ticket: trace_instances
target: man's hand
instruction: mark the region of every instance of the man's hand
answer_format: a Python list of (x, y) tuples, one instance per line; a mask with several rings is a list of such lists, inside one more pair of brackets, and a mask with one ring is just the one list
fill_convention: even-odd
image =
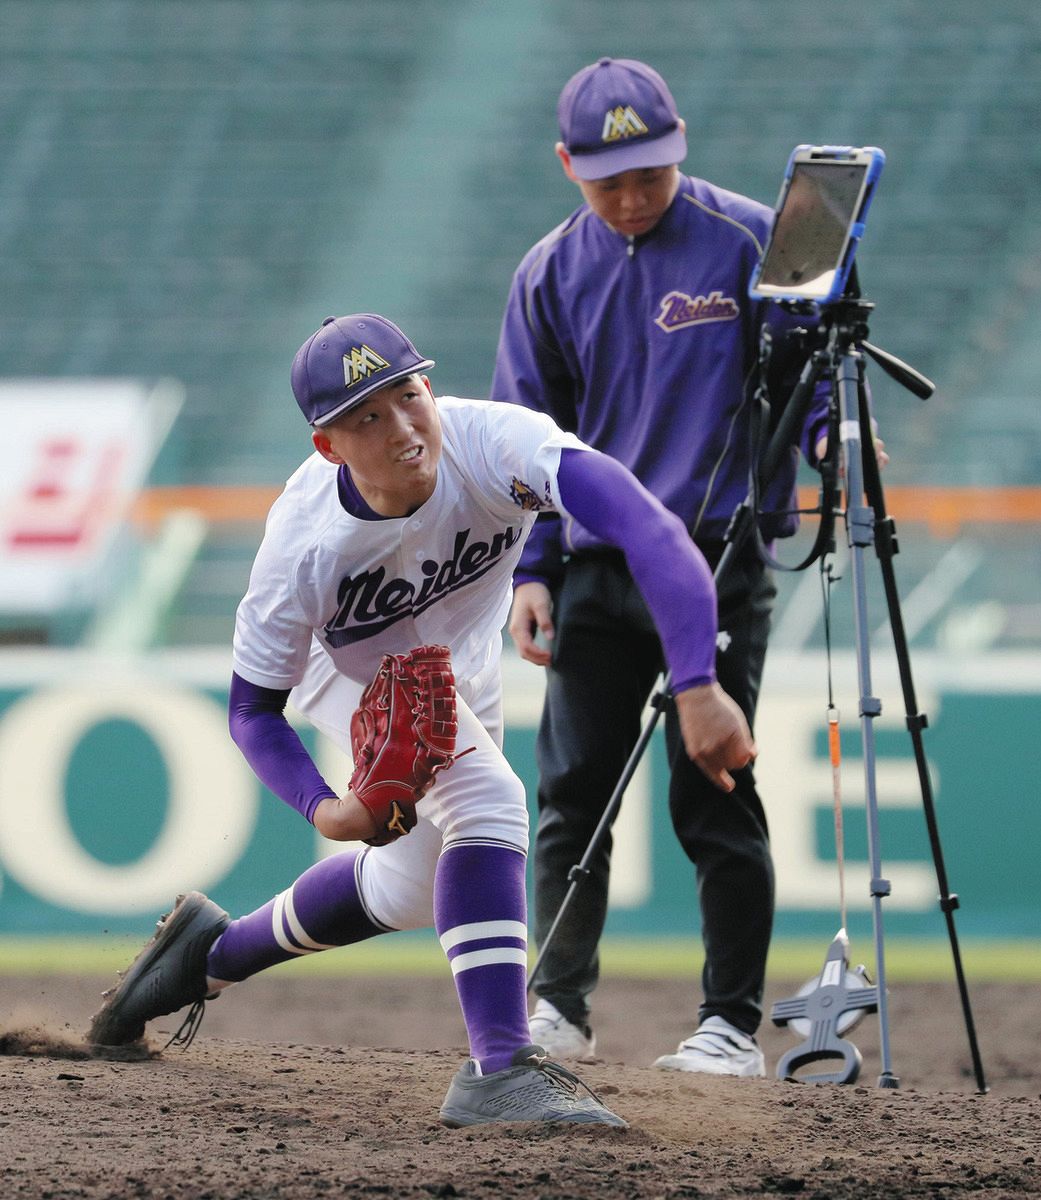
[(325, 797), (319, 803), (313, 817), (313, 823), (318, 832), (325, 838), (336, 841), (365, 840), (377, 834), (377, 825), (372, 813), (348, 790), (343, 797)]
[(686, 752), (714, 785), (726, 792), (733, 791), (735, 783), (730, 771), (745, 767), (756, 757), (757, 750), (744, 715), (737, 703), (716, 683), (688, 689), (674, 696)]
[[(873, 438), (875, 454), (879, 468), (884, 468), (891, 459), (885, 449), (885, 442), (875, 434)], [(826, 455), (828, 447), (828, 438), (825, 434), (816, 442), (815, 452), (818, 463), (822, 462)]]
[(548, 666), (551, 660), (551, 651), (535, 641), (536, 633), (541, 634), (546, 641), (551, 641), (554, 636), (554, 628), (551, 617), (552, 603), (550, 591), (546, 585), (537, 581), (530, 581), (516, 586), (508, 628), (518, 651), (523, 659), (537, 665)]

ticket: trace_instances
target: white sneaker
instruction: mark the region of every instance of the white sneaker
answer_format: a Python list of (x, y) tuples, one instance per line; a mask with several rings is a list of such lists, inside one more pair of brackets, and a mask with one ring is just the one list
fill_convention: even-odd
[(596, 1037), (588, 1026), (583, 1028), (571, 1023), (546, 999), (539, 998), (529, 1020), (531, 1042), (543, 1047), (551, 1059), (587, 1062), (595, 1061)]
[(652, 1065), (661, 1068), (718, 1075), (729, 1075), (743, 1077), (761, 1077), (765, 1075), (764, 1055), (754, 1039), (738, 1030), (720, 1016), (714, 1016), (705, 1020), (693, 1035), (680, 1044), (676, 1053), (659, 1057)]

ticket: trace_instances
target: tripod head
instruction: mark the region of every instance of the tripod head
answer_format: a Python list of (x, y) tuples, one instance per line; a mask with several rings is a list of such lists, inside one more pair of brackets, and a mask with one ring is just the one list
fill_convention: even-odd
[[(798, 441), (799, 432), (813, 402), (818, 383), (831, 379), (831, 410), (829, 421), (828, 453), (821, 465), (820, 527), (806, 558), (796, 565), (785, 565), (775, 558), (756, 529), (756, 540), (761, 558), (776, 569), (799, 572), (818, 560), (831, 544), (839, 472), (838, 457), (838, 397), (840, 375), (855, 365), (864, 404), (853, 414), (862, 418), (866, 430), (869, 424), (867, 394), (863, 382), (863, 355), (867, 355), (897, 382), (924, 401), (936, 390), (932, 381), (895, 356), (867, 341), (869, 318), (876, 305), (860, 296), (856, 264), (852, 263), (842, 296), (832, 301), (787, 297), (773, 301), (784, 311), (800, 319), (800, 351), (807, 353), (801, 377), (782, 407), (780, 416), (761, 452), (751, 483), (749, 497), (735, 513), (726, 540), (741, 536), (744, 527), (755, 528), (760, 498)], [(769, 401), (764, 384), (772, 343), (771, 335), (764, 324), (760, 346), (758, 400), (768, 411)], [(873, 460), (864, 467), (873, 477), (878, 465)], [(862, 441), (872, 446), (874, 438), (865, 433)]]
[(894, 380), (920, 399), (926, 400), (935, 392), (935, 385), (925, 376), (897, 357), (868, 341), (868, 319), (876, 305), (861, 298), (856, 283), (856, 266), (854, 263), (850, 277), (850, 288), (839, 300), (824, 304), (803, 300), (782, 300), (778, 302), (782, 308), (796, 315), (817, 319), (819, 336), (823, 345), (827, 345), (832, 357), (840, 357), (851, 349), (863, 350)]

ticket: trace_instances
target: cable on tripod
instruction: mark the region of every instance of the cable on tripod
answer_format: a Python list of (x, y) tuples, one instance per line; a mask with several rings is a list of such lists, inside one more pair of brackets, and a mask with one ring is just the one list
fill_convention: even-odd
[(836, 856), (839, 882), (840, 920), (842, 930), (848, 929), (846, 893), (843, 815), (841, 787), (841, 744), (839, 723), (840, 713), (834, 702), (831, 633), (831, 597), (830, 590), (839, 577), (834, 575), (831, 560), (822, 556), (820, 570), (822, 590), (824, 635), (826, 652), (828, 701), (826, 715), (827, 719), (829, 754), (832, 772), (832, 787)]
[[(805, 558), (799, 564), (787, 565), (778, 560), (766, 544), (758, 523), (762, 490), (763, 473), (761, 466), (763, 451), (769, 440), (769, 418), (771, 411), (768, 384), (768, 368), (774, 345), (766, 327), (761, 331), (757, 383), (753, 394), (749, 425), (749, 439), (751, 443), (748, 498), (734, 515), (732, 527), (742, 519), (751, 518), (757, 552), (762, 562), (772, 569), (792, 573), (805, 570), (824, 555), (833, 541), (836, 512), (835, 498), (838, 466), (837, 447), (837, 419), (834, 412), (829, 413), (828, 451), (820, 465), (821, 482), (817, 508), (804, 511), (806, 515), (819, 514), (820, 519), (813, 543)], [(789, 398), (788, 405), (798, 414), (811, 397), (816, 373), (810, 372), (802, 377)], [(813, 354), (807, 364), (807, 370), (820, 359)], [(781, 427), (787, 416), (783, 414), (776, 424)], [(795, 509), (795, 515), (801, 515), (804, 510)], [(768, 449), (772, 451), (776, 448), (771, 444)]]

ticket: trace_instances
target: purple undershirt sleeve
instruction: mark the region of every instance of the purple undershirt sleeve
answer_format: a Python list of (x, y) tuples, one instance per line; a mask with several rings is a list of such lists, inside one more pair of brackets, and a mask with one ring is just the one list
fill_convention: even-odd
[(561, 544), (561, 522), (558, 514), (546, 512), (539, 515), (524, 546), (520, 559), (513, 573), (514, 588), (523, 582), (538, 581), (551, 586), (560, 579), (564, 565)]
[(561, 451), (558, 482), (561, 498), (567, 511), (593, 533), (624, 551), (631, 572), (655, 621), (671, 676), (671, 689), (674, 693), (715, 681), (715, 647), (717, 631), (716, 587), (708, 564), (687, 533), (682, 521), (668, 510), (619, 462), (597, 451), (566, 448)]
[(803, 424), (799, 444), (804, 458), (809, 465), (815, 468), (819, 466), (816, 451), (816, 445), (821, 436), (827, 433), (829, 415), (831, 384), (827, 381), (821, 381), (816, 386), (814, 396)]
[(232, 738), (261, 782), (273, 793), (297, 810), (312, 824), (315, 810), (323, 798), (336, 796), (334, 790), (325, 782), (299, 737), (286, 720), (284, 712), (290, 691), (264, 688), (247, 681), (233, 671), (229, 699), (229, 727)]

